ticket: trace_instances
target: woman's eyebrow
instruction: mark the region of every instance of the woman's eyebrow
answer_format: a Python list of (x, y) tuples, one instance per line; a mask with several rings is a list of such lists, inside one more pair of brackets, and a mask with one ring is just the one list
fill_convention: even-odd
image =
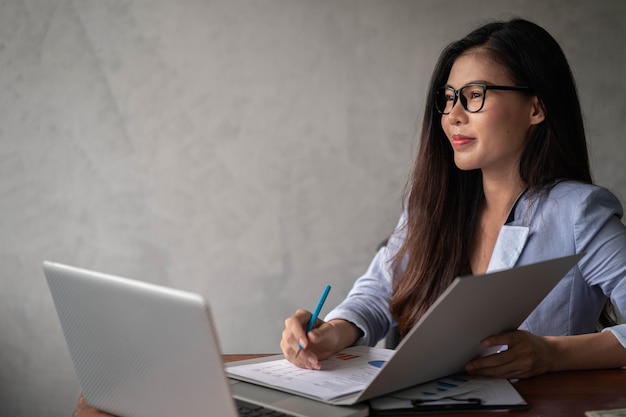
[[(494, 83), (486, 80), (474, 80), (467, 82), (460, 86), (459, 88), (461, 88), (468, 85), (475, 84), (494, 85)], [(446, 87), (455, 88), (450, 83), (447, 83), (443, 86)]]

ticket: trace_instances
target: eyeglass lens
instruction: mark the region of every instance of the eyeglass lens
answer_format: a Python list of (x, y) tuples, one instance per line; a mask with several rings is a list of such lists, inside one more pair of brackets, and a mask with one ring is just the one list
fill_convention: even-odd
[(436, 103), (437, 110), (443, 114), (449, 114), (456, 103), (458, 99), (465, 110), (469, 112), (477, 112), (481, 110), (484, 104), (485, 90), (484, 86), (480, 85), (468, 85), (462, 87), (458, 90), (455, 90), (451, 87), (443, 87), (438, 90), (436, 96)]

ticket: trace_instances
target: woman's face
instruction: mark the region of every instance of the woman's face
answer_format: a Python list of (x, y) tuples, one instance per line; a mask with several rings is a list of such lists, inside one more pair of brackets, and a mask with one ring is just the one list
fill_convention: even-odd
[[(518, 175), (519, 161), (529, 139), (532, 127), (544, 120), (544, 116), (536, 96), (531, 97), (518, 91), (498, 90), (486, 90), (484, 104), (480, 112), (472, 113), (465, 111), (459, 99), (448, 115), (442, 115), (441, 125), (454, 151), (454, 161), (458, 168), (464, 170), (482, 169), (484, 178), (488, 175), (496, 175), (499, 179), (504, 175)], [(453, 64), (447, 83), (451, 88), (458, 89), (470, 83), (503, 86), (515, 86), (503, 66), (494, 62), (478, 49), (460, 56)]]

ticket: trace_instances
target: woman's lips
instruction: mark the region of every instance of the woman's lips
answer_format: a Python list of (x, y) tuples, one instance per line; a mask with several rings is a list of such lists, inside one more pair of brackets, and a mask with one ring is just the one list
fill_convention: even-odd
[(476, 139), (462, 135), (453, 135), (452, 140), (452, 142), (451, 140), (453, 146), (461, 146), (466, 145), (474, 141)]

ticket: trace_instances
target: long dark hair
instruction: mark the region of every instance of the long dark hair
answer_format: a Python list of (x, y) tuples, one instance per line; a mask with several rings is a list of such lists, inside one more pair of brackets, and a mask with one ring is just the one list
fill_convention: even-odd
[(591, 177), (583, 123), (577, 91), (570, 67), (559, 45), (551, 35), (538, 25), (522, 19), (514, 19), (509, 21), (489, 23), (475, 30), (462, 39), (447, 46), (441, 54), (433, 73), (426, 102), (418, 154), (406, 189), (407, 235), (393, 263), (397, 277), (390, 308), (399, 325), (401, 334), (405, 334), (456, 276), (471, 273), (470, 254), (477, 221), (484, 199), (481, 170), (462, 171), (455, 166), (451, 147), (441, 127), (441, 115), (435, 110), (435, 90), (446, 83), (453, 64), (460, 55), (472, 49), (483, 51), (487, 58), (507, 69), (514, 84), (528, 86), (542, 105), (546, 118), (535, 130), (521, 158), (519, 173), (529, 190), (539, 190), (559, 180), (568, 179), (591, 183)]

